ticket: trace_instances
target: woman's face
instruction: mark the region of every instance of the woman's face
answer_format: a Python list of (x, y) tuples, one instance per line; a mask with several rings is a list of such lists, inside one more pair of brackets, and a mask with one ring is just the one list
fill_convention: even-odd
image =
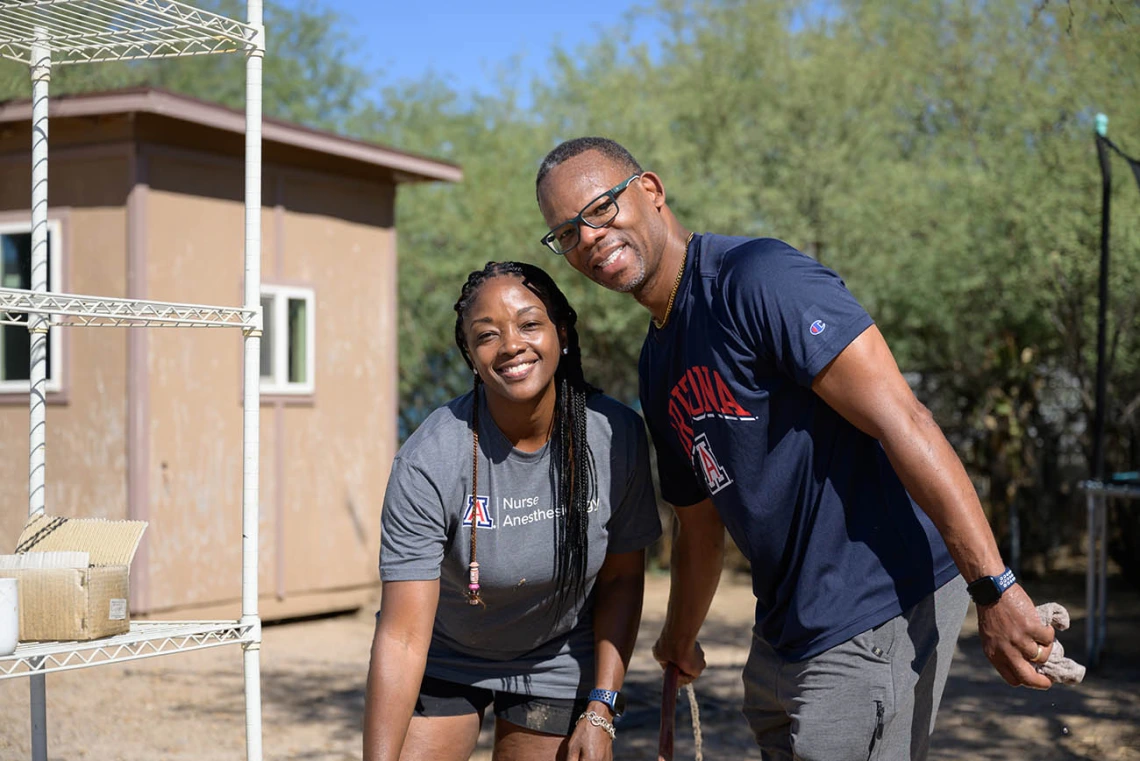
[(558, 329), (550, 318), (542, 301), (524, 285), (519, 276), (503, 275), (486, 280), (479, 289), (466, 317), (464, 328), (468, 352), (487, 392), (516, 403), (530, 403), (538, 401), (544, 394), (553, 392), (553, 380), (561, 355), (561, 343)]

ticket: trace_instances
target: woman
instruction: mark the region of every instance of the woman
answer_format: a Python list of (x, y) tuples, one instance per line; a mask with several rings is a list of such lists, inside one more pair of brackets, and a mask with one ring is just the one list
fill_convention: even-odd
[(620, 691), (641, 616), (645, 548), (660, 535), (643, 424), (634, 412), (605, 396), (583, 379), (575, 312), (547, 273), (531, 264), (493, 262), (469, 276), (456, 305), (456, 344), (474, 376), (474, 389), (432, 413), (402, 447), (393, 465), (384, 504), (380, 569), (384, 587), (372, 651), (366, 698), (364, 741), (366, 761), (467, 760), (474, 749), (486, 707), (495, 712), (495, 760), (612, 759), (613, 720), (621, 708)]

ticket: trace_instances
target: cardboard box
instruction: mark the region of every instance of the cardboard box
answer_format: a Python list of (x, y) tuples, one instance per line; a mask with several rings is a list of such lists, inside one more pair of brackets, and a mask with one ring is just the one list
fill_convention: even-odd
[(142, 521), (118, 521), (53, 517), (41, 514), (26, 525), (18, 541), (16, 553), (24, 562), (41, 559), (30, 557), (36, 553), (83, 552), (89, 555), (89, 566), (83, 567), (0, 569), (0, 577), (16, 577), (19, 581), (20, 641), (82, 641), (124, 633), (129, 630), (129, 567), (147, 524)]

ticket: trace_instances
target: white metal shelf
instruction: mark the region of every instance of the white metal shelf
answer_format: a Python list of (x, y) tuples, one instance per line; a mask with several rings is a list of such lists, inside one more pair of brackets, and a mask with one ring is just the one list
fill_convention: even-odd
[(223, 645), (256, 641), (254, 625), (231, 621), (143, 621), (132, 622), (128, 633), (90, 641), (21, 643), (13, 655), (0, 657), (0, 680), (83, 668), (214, 647)]
[[(0, 677), (29, 676), (33, 761), (48, 761), (45, 673), (242, 642), (246, 724), (247, 761), (261, 761), (260, 622), (258, 614), (259, 468), (260, 286), (263, 59), (264, 51), (263, 0), (246, 0), (247, 24), (170, 0), (0, 0), (0, 57), (29, 65), (32, 88), (31, 215), (31, 278), (29, 290), (0, 289), (0, 322), (29, 328), (29, 516), (45, 511), (47, 325), (170, 327), (243, 327), (242, 546), (242, 618), (234, 622), (133, 623), (128, 634), (87, 643), (51, 643), (20, 646), (12, 657), (0, 658)], [(234, 308), (48, 293), (47, 275), (49, 87), (52, 67), (59, 64), (175, 57), (229, 52), (243, 53), (246, 60), (245, 211), (243, 308)]]
[(0, 324), (27, 326), (27, 314), (51, 315), (51, 325), (65, 325), (99, 327), (223, 327), (260, 328), (261, 320), (257, 310), (250, 309), (80, 295), (61, 293), (42, 293), (20, 289), (0, 288)]
[(4, 0), (0, 5), (0, 56), (33, 65), (33, 47), (38, 42), (50, 50), (53, 65), (90, 62), (130, 60), (251, 51), (262, 48), (262, 35), (256, 27), (170, 0)]

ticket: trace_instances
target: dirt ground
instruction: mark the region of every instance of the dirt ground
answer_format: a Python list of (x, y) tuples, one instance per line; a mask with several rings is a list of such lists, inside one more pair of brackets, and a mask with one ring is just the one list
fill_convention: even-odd
[[(1056, 687), (1046, 692), (1008, 689), (983, 656), (972, 617), (963, 629), (934, 739), (931, 759), (1015, 759), (1019, 761), (1140, 761), (1140, 596), (1115, 576), (1109, 586), (1109, 638), (1102, 664), (1077, 688)], [(224, 647), (47, 676), (49, 755), (54, 761), (231, 760), (244, 759), (244, 719), (240, 648)], [(373, 625), (370, 610), (354, 614), (265, 627), (262, 655), (263, 739), (265, 759), (336, 760), (359, 758), (363, 689)], [(739, 675), (746, 658), (753, 604), (746, 578), (726, 575), (701, 638), (711, 665), (697, 685), (706, 760), (758, 758), (739, 708), (742, 692)], [(667, 576), (649, 576), (644, 622), (627, 684), (628, 712), (619, 724), (615, 758), (655, 760), (660, 696), (660, 672), (648, 653), (659, 628), (667, 596)], [(0, 680), (0, 756), (2, 760), (29, 758), (28, 679)], [(1058, 600), (1069, 608), (1075, 625), (1061, 640), (1072, 655), (1084, 653), (1084, 578), (1076, 571), (1026, 585), (1036, 601)], [(678, 704), (676, 760), (695, 758), (687, 701), (682, 694)], [(486, 725), (475, 760), (489, 761)]]

